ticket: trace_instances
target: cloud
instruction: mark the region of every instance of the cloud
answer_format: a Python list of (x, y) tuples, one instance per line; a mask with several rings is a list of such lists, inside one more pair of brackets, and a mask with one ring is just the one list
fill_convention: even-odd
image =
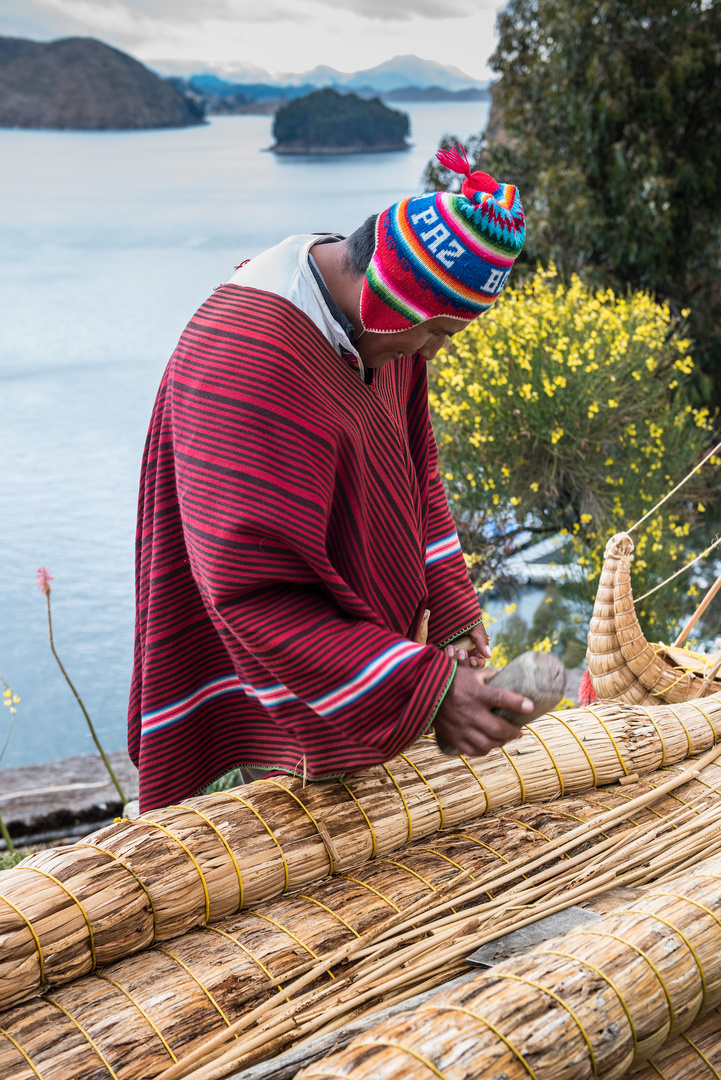
[(171, 40), (185, 40), (194, 27), (225, 26), (236, 30), (245, 25), (285, 22), (303, 22), (306, 18), (301, 5), (293, 2), (285, 3), (280, 0), (219, 0), (181, 0), (31, 0), (32, 6), (64, 19), (79, 31), (110, 39), (113, 44), (136, 45), (160, 38)]
[(348, 11), (362, 17), (387, 21), (407, 21), (419, 16), (430, 19), (462, 18), (473, 13), (479, 5), (475, 0), (318, 0), (323, 5)]
[(249, 24), (268, 24), (279, 26), (289, 23), (307, 23), (317, 19), (327, 20), (327, 8), (349, 13), (361, 20), (407, 22), (418, 18), (430, 20), (453, 20), (471, 16), (483, 10), (493, 10), (498, 7), (498, 0), (284, 0), (157, 0), (23, 0), (10, 0), (8, 7), (29, 16), (35, 11), (35, 21), (42, 21), (43, 11), (51, 22), (89, 33), (103, 35), (134, 44), (161, 36), (179, 37), (194, 26), (225, 26), (236, 31)]
[(45, 40), (67, 35), (93, 35), (148, 62), (193, 62), (199, 71), (208, 65), (254, 65), (277, 73), (309, 70), (320, 63), (348, 70), (360, 70), (382, 63), (397, 54), (411, 54), (457, 66), (477, 78), (487, 78), (486, 57), (493, 51), (493, 19), (503, 0), (0, 0), (2, 33)]

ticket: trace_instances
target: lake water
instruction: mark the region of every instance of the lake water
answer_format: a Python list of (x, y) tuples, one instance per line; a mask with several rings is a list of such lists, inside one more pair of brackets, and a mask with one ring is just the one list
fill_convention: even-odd
[[(22, 697), (14, 734), (1, 765), (31, 764), (93, 749), (81, 714), (49, 651), (44, 597), (34, 587), (37, 567), (47, 565), (54, 576), (52, 600), (56, 648), (86, 703), (108, 750), (123, 749), (133, 630), (133, 543), (139, 464), (152, 403), (162, 371), (186, 322), (215, 286), (228, 278), (236, 264), (295, 232), (351, 231), (369, 215), (418, 190), (423, 169), (446, 131), (464, 138), (486, 125), (486, 103), (410, 105), (413, 148), (404, 153), (321, 158), (279, 158), (261, 151), (271, 143), (270, 117), (225, 117), (198, 128), (134, 133), (76, 133), (0, 130), (0, 507), (0, 673)], [(0, 713), (0, 747), (8, 713)]]

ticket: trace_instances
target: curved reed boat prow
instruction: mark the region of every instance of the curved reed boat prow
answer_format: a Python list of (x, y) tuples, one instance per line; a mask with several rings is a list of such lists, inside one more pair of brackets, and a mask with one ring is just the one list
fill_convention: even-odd
[(628, 533), (617, 533), (609, 540), (589, 631), (587, 656), (588, 668), (596, 695), (602, 700), (613, 698), (635, 704), (671, 704), (709, 695), (721, 691), (721, 677), (716, 676), (708, 657), (676, 647), (650, 643), (645, 637), (636, 614), (631, 584), (630, 566), (634, 544)]

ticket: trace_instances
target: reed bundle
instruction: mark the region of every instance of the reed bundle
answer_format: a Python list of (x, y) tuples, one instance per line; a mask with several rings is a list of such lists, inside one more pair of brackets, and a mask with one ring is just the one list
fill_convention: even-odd
[(717, 676), (718, 664), (709, 666), (706, 657), (672, 646), (652, 644), (645, 638), (635, 611), (630, 566), (634, 544), (625, 532), (613, 536), (608, 542), (588, 637), (588, 667), (596, 694), (602, 700), (614, 698), (634, 704), (680, 703), (721, 691), (721, 676)]
[(349, 874), (327, 880), (304, 894), (277, 899), (110, 966), (39, 999), (17, 1006), (0, 1017), (0, 1076), (21, 1080), (34, 1076), (59, 1080), (132, 1080), (155, 1077), (179, 1058), (180, 1072), (210, 1063), (222, 1072), (272, 1054), (300, 1039), (443, 982), (465, 965), (465, 957), (480, 943), (614, 885), (646, 880), (649, 875), (721, 846), (721, 765), (701, 759), (698, 777), (682, 769), (651, 774), (644, 782), (562, 799), (552, 806), (518, 808), (434, 837), (432, 843), (418, 842)]
[(718, 1080), (721, 1075), (721, 1013), (716, 1009), (695, 1023), (685, 1034), (672, 1038), (651, 1060), (634, 1069), (628, 1074), (629, 1080), (680, 1080)]
[(39, 852), (3, 874), (0, 887), (0, 1009), (19, 1002), (43, 988), (59, 986), (103, 966), (268, 899), (385, 855), (408, 842), (472, 820), (503, 807), (547, 800), (681, 760), (714, 744), (721, 730), (721, 694), (697, 703), (650, 709), (613, 703), (542, 716), (525, 730), (522, 739), (483, 758), (448, 758), (439, 751), (433, 738), (424, 738), (388, 764), (357, 772), (342, 782), (303, 783), (295, 777), (268, 778), (238, 789), (189, 799), (180, 805), (144, 813), (137, 821), (120, 821), (67, 848)]
[[(598, 924), (583, 927), (496, 966), (462, 986), (440, 993), (412, 1013), (386, 1022), (354, 1040), (346, 1049), (298, 1073), (298, 1080), (403, 1076), (405, 1080), (425, 1080), (431, 1074), (447, 1080), (463, 1077), (552, 1080), (615, 1080), (625, 1075), (630, 1066), (657, 1053), (670, 1037), (685, 1031), (703, 1011), (717, 1006), (721, 998), (721, 859), (703, 861), (687, 874), (606, 915)], [(214, 1075), (208, 1069), (196, 1078)]]

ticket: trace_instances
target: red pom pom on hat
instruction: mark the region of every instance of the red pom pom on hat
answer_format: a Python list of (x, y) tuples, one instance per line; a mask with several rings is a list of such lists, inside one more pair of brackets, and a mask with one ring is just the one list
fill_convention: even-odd
[(440, 164), (452, 171), (466, 176), (461, 189), (461, 193), (472, 201), (476, 192), (481, 192), (493, 194), (501, 187), (494, 178), (485, 172), (472, 172), (463, 146), (438, 151), (436, 156)]

